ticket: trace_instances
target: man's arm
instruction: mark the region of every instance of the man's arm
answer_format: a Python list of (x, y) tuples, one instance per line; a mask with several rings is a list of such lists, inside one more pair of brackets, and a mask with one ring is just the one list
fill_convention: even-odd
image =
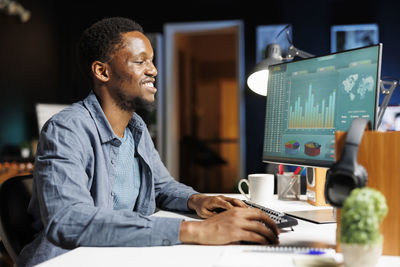
[(218, 245), (234, 243), (241, 241), (255, 242), (262, 244), (279, 244), (279, 231), (275, 223), (262, 211), (255, 209), (235, 207), (202, 221), (182, 221), (180, 229), (180, 239), (183, 243), (200, 244)]
[[(278, 230), (275, 223), (263, 212), (255, 209), (248, 209), (246, 205), (241, 201), (237, 199), (221, 196), (209, 196), (195, 192), (192, 188), (175, 181), (170, 175), (161, 161), (158, 153), (155, 149), (147, 131), (145, 131), (144, 139), (151, 148), (151, 161), (154, 167), (153, 171), (155, 183), (158, 207), (177, 210), (194, 210), (201, 218), (209, 218), (201, 222), (189, 222), (183, 221), (180, 226), (179, 239), (185, 243), (208, 244), (227, 244), (240, 241), (249, 241), (253, 242), (274, 244), (278, 243)], [(212, 211), (218, 208), (226, 209), (227, 211), (217, 215)]]
[(214, 216), (217, 209), (222, 210), (226, 210), (230, 209), (234, 207), (238, 207), (247, 208), (247, 205), (239, 199), (232, 198), (221, 195), (217, 196), (208, 196), (204, 194), (194, 194), (189, 197), (188, 204), (189, 209), (194, 210), (200, 217), (204, 218), (208, 218)]
[[(110, 181), (107, 173), (90, 173), (96, 170), (87, 166), (87, 156), (93, 148), (87, 136), (83, 134), (77, 134), (74, 127), (67, 127), (52, 121), (43, 132), (38, 149), (38, 154), (35, 164), (35, 188), (46, 236), (54, 244), (64, 248), (74, 248), (78, 246), (145, 246), (175, 244), (180, 243), (179, 234), (181, 219), (171, 218), (148, 217), (135, 212), (126, 210), (116, 211), (112, 209), (112, 205), (106, 205), (107, 201), (112, 201), (112, 196), (105, 191), (104, 186), (98, 187), (99, 182), (106, 186)], [(98, 176), (99, 180), (90, 180), (93, 175)], [(96, 164), (105, 165), (104, 161)]]

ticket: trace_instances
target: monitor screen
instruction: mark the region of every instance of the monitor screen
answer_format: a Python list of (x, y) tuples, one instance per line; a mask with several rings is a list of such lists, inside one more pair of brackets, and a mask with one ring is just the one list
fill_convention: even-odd
[(388, 106), (385, 111), (383, 115), (382, 121), (378, 128), (378, 131), (386, 132), (387, 131), (400, 131), (400, 106)]
[(267, 92), (263, 157), (263, 161), (277, 163), (319, 167), (330, 167), (335, 161), (334, 143), (336, 130), (347, 131), (353, 119), (360, 117), (370, 120), (374, 126), (378, 103), (382, 44), (372, 46), (365, 47), (342, 52), (269, 66), (268, 93)]

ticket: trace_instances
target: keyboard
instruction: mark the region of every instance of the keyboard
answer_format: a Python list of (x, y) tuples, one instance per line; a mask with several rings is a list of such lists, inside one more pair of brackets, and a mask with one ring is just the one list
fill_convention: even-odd
[(276, 224), (280, 229), (282, 228), (291, 227), (297, 225), (298, 223), (297, 219), (294, 218), (284, 214), (283, 212), (279, 212), (265, 207), (246, 200), (242, 201), (247, 205), (252, 208), (257, 208), (265, 212)]

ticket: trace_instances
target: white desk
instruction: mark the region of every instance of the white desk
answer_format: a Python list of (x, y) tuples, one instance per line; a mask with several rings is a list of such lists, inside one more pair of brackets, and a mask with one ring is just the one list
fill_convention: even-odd
[[(295, 231), (285, 230), (281, 230), (281, 234), (279, 235), (280, 245), (285, 246), (317, 247), (330, 248), (335, 248), (336, 240), (336, 224), (316, 224), (302, 220), (298, 220), (298, 224), (292, 229)], [(281, 201), (277, 200), (275, 195), (275, 199), (269, 203), (268, 207), (277, 211), (283, 212), (294, 211), (320, 209), (333, 209), (330, 207), (316, 207), (310, 204), (305, 201), (305, 196), (302, 196), (303, 201)], [(197, 216), (188, 217), (188, 215), (182, 215), (166, 211), (159, 211), (153, 216), (170, 217), (179, 217), (192, 220), (198, 218)], [(224, 194), (227, 196), (243, 199), (240, 194)]]
[[(175, 245), (177, 246), (155, 247), (109, 247), (105, 248), (91, 247), (81, 247), (64, 254), (39, 265), (41, 267), (56, 267), (71, 266), (77, 267), (100, 266), (188, 266), (218, 267), (239, 266), (296, 266), (293, 260), (302, 257), (318, 257), (295, 254), (263, 252), (255, 251), (258, 249), (262, 250), (263, 246), (246, 246), (240, 245), (218, 246), (188, 245)], [(311, 246), (329, 248), (334, 248), (336, 241), (336, 224), (316, 224), (305, 221), (299, 220), (299, 224), (294, 227), (294, 231), (285, 231), (280, 234), (280, 246)], [(321, 208), (313, 206), (304, 201), (282, 201), (274, 200), (268, 207), (280, 211), (310, 210)], [(379, 267), (394, 266), (400, 266), (400, 257), (386, 256), (382, 256), (377, 266)], [(196, 216), (185, 215), (164, 211), (159, 211), (153, 216), (172, 217), (182, 217), (188, 220), (196, 220)], [(331, 256), (340, 262), (342, 254), (332, 252), (322, 257)], [(234, 197), (241, 198), (240, 195), (227, 195)]]

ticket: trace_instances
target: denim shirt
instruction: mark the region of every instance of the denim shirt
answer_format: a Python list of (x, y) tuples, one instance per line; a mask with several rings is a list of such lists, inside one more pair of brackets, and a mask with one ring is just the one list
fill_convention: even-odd
[(91, 92), (87, 98), (70, 106), (54, 116), (44, 126), (40, 136), (35, 163), (32, 198), (28, 210), (32, 214), (34, 221), (33, 225), (37, 233), (36, 238), (21, 251), (18, 261), (18, 266), (32, 266), (80, 246), (154, 246), (179, 244), (179, 230), (182, 219), (150, 216), (157, 207), (169, 210), (188, 211), (187, 201), (190, 196), (196, 193), (193, 189), (174, 180), (162, 163), (143, 120), (135, 113), (127, 126), (133, 135), (141, 169), (141, 186), (134, 210), (113, 210), (113, 188), (115, 176), (115, 165), (121, 143), (113, 131), (103, 112), (95, 94)]

